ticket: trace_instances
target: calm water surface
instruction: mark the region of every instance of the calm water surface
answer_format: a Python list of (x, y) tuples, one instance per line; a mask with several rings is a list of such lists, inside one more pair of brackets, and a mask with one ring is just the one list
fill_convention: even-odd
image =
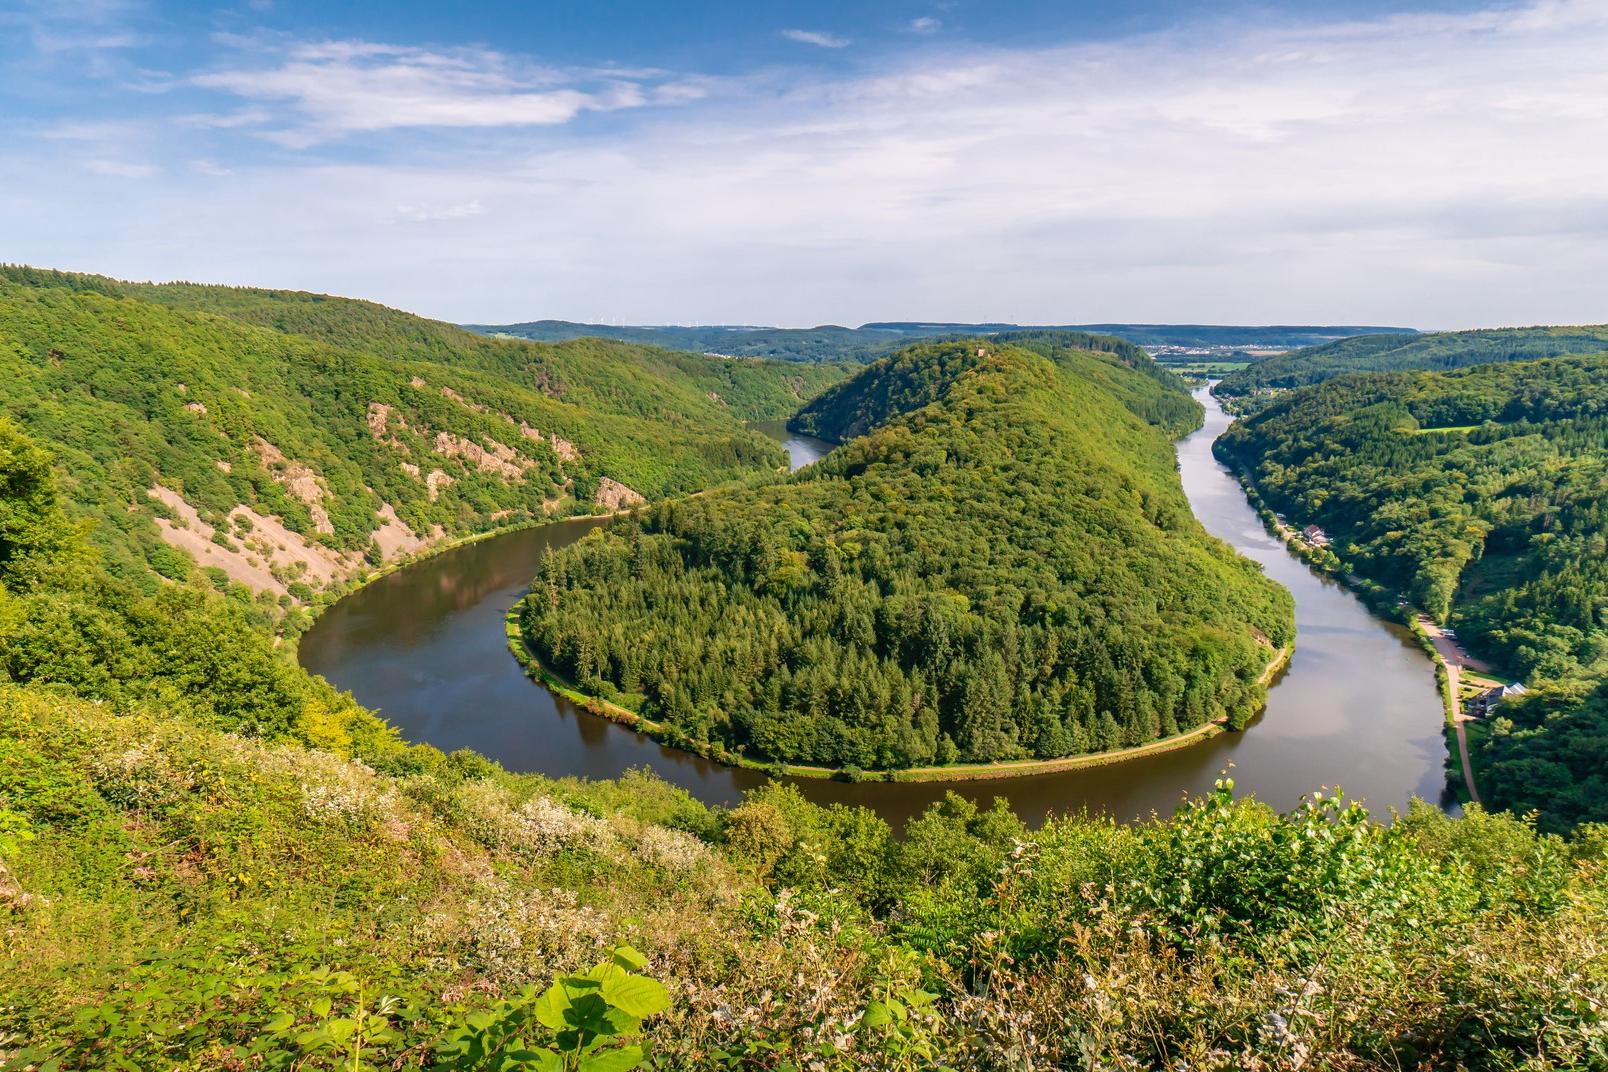
[[(802, 791), (814, 801), (866, 804), (897, 823), (951, 790), (983, 801), (1002, 795), (1028, 820), (1085, 809), (1126, 819), (1172, 808), (1184, 793), (1202, 793), (1229, 763), (1239, 787), (1283, 809), (1314, 788), (1339, 786), (1381, 812), (1418, 796), (1438, 801), (1443, 785), (1442, 713), (1431, 666), (1404, 630), (1375, 618), (1346, 590), (1311, 572), (1268, 535), (1231, 476), (1211, 455), (1210, 444), (1230, 421), (1204, 389), (1196, 395), (1208, 410), (1204, 428), (1179, 443), (1181, 477), (1196, 514), (1207, 529), (1259, 563), (1295, 596), (1298, 637), (1292, 662), (1270, 690), (1267, 710), (1245, 731), (1145, 759), (1072, 773), (987, 782), (907, 785), (800, 780)], [(330, 608), (300, 643), (301, 662), (391, 720), (407, 738), (450, 750), (469, 746), (515, 770), (608, 779), (634, 767), (647, 767), (710, 803), (731, 803), (766, 776), (713, 764), (586, 713), (526, 679), (506, 650), (502, 616), (522, 594), (546, 549), (569, 544), (600, 523), (577, 520), (506, 534), (439, 555), (378, 581)], [(761, 428), (788, 446), (796, 469), (831, 449), (824, 442), (789, 434), (778, 422)]]

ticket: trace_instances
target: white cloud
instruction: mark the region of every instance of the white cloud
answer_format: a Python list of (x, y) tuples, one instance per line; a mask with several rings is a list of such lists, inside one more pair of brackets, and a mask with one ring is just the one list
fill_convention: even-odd
[(783, 37), (796, 42), (831, 49), (838, 49), (846, 47), (852, 43), (849, 39), (840, 36), (825, 32), (800, 29), (785, 29), (780, 32)]
[(80, 53), (134, 48), (147, 43), (146, 38), (129, 27), (129, 20), (139, 12), (139, 4), (118, 1), (76, 0), (72, 2), (51, 2), (47, 0), (15, 0), (0, 7), (0, 26), (15, 26), (27, 34), (35, 50), (48, 56), (60, 53)]
[[(268, 66), (238, 67), (197, 75), (193, 84), (262, 102), (287, 102), (292, 114), (265, 136), (290, 147), (302, 148), (351, 134), (405, 128), (497, 128), (564, 124), (585, 111), (607, 111), (695, 99), (685, 87), (648, 85), (622, 76), (590, 77), (580, 82), (563, 73), (524, 66), (497, 52), (481, 49), (439, 51), (362, 41), (330, 41), (293, 45)], [(243, 122), (260, 123), (261, 108), (234, 114)], [(227, 117), (212, 117), (211, 125), (227, 125)]]
[(45, 53), (64, 53), (137, 48), (147, 43), (146, 39), (136, 34), (127, 32), (55, 32), (39, 28), (34, 34), (35, 47)]
[(911, 20), (907, 26), (908, 31), (920, 35), (931, 35), (937, 33), (941, 28), (942, 24), (940, 19), (930, 16), (923, 16)]
[(53, 140), (76, 142), (110, 143), (129, 139), (146, 130), (146, 124), (136, 121), (99, 121), (67, 120), (41, 130), (41, 136)]
[(462, 203), (437, 207), (429, 207), (413, 205), (399, 205), (394, 212), (399, 220), (410, 222), (434, 222), (466, 219), (482, 215), (485, 211), (479, 199)]
[(271, 121), (274, 115), (266, 109), (254, 107), (241, 109), (225, 113), (201, 113), (179, 116), (175, 121), (181, 124), (194, 127), (214, 129), (229, 129), (262, 125)]
[(147, 178), (160, 173), (161, 169), (153, 165), (119, 160), (94, 159), (85, 162), (85, 167), (98, 174), (119, 178), (140, 179)]

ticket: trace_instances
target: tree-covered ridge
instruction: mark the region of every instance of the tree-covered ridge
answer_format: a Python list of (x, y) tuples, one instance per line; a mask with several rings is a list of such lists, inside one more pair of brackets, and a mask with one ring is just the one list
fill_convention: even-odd
[(1161, 366), (1137, 345), (1111, 336), (1064, 330), (1006, 332), (994, 337), (994, 342), (1019, 346), (1046, 357), (1079, 379), (1095, 385), (1119, 400), (1132, 414), (1178, 438), (1201, 427), (1205, 411), (1191, 396), (1188, 384), (1172, 371)]
[[(1491, 740), (1487, 801), (1527, 806), (1542, 800), (1548, 826), (1564, 826), (1583, 818), (1608, 818), (1599, 784), (1608, 763), (1608, 736), (1602, 703), (1583, 700), (1608, 667), (1608, 357), (1570, 357), (1460, 370), (1346, 377), (1291, 394), (1231, 428), (1218, 442), (1225, 457), (1247, 468), (1269, 502), (1296, 521), (1325, 527), (1349, 568), (1406, 592), (1414, 603), (1456, 626), (1462, 640), (1515, 677), (1553, 684), (1557, 694), (1502, 706), (1502, 715), (1526, 725), (1525, 744), (1505, 729)], [(1532, 777), (1517, 777), (1519, 752), (1540, 754), (1539, 739), (1555, 716), (1570, 724), (1571, 761), (1531, 767)]]
[(186, 283), (132, 284), (101, 280), (112, 291), (183, 310), (207, 312), (285, 333), (301, 335), (349, 350), (476, 369), (537, 388), (553, 398), (610, 414), (633, 415), (690, 427), (779, 419), (826, 386), (844, 377), (848, 370), (834, 363), (783, 365), (757, 357), (724, 359), (664, 348), (659, 344), (612, 345), (598, 338), (563, 339), (559, 345), (544, 345), (516, 339), (495, 338), (367, 301), (315, 293)]
[(1006, 333), (973, 342), (972, 347), (915, 348), (901, 351), (859, 375), (821, 393), (788, 422), (792, 430), (841, 443), (870, 431), (881, 422), (937, 400), (959, 374), (983, 361), (989, 349), (1009, 344), (1044, 356), (1080, 380), (1111, 395), (1144, 421), (1162, 426), (1177, 437), (1199, 427), (1203, 413), (1180, 378), (1156, 364), (1141, 348), (1115, 338), (1073, 331), (1028, 331)]
[(1383, 371), (1449, 370), (1476, 365), (1608, 352), (1608, 326), (1528, 327), (1417, 334), (1382, 334), (1343, 339), (1260, 361), (1226, 376), (1216, 390), (1227, 396), (1251, 395), (1265, 389), (1285, 389), (1318, 383), (1348, 373)]
[(1403, 333), (1411, 329), (1370, 326), (1249, 326), (1118, 324), (1028, 326), (1006, 323), (914, 322), (873, 322), (854, 328), (835, 325), (795, 328), (744, 325), (660, 326), (624, 326), (541, 320), (503, 325), (466, 325), (473, 331), (496, 336), (556, 342), (585, 337), (597, 337), (680, 350), (806, 362), (828, 361), (871, 362), (915, 341), (1024, 332), (1076, 332), (1117, 337), (1139, 346), (1236, 347), (1305, 347), (1359, 334)]
[[(434, 540), (565, 510), (617, 503), (634, 492), (651, 498), (693, 491), (741, 474), (774, 470), (784, 460), (777, 446), (742, 426), (747, 419), (784, 414), (838, 374), (834, 368), (724, 361), (593, 341), (555, 347), (497, 342), (367, 303), (305, 295), (283, 301), (272, 292), (182, 286), (154, 287), (24, 268), (0, 269), (0, 409), (56, 449), (65, 497), (79, 516), (95, 520), (94, 537), (113, 573), (153, 591), (157, 575), (180, 580), (196, 574), (194, 558), (220, 586), (233, 577), (277, 603), (294, 602), (341, 577)], [(295, 311), (290, 333), (252, 322), (281, 307)]]
[(480, 756), (404, 744), (376, 718), (304, 673), (224, 599), (175, 585), (147, 598), (107, 575), (56, 499), (49, 454), (0, 420), (0, 1063), (9, 1069), (336, 1070), (543, 1068), (582, 1036), (546, 995), (555, 977), (580, 991), (601, 961), (630, 966), (601, 987), (609, 1045), (570, 1067), (881, 1069), (1051, 1067), (1188, 1067), (1205, 1070), (1596, 1067), (1602, 1057), (1608, 836), (1596, 827), (1564, 840), (1476, 809), (1459, 821), (1421, 805), (1386, 829), (1338, 801), (1320, 799), (1279, 816), (1221, 786), (1173, 816), (1127, 826), (1076, 816), (1030, 831), (1001, 804), (985, 810), (952, 796), (895, 832), (866, 808), (813, 807), (787, 786), (767, 785), (733, 808), (709, 808), (645, 773), (603, 783), (510, 774)]
[[(974, 340), (918, 345), (870, 368), (811, 408), (829, 435), (870, 431), (784, 481), (667, 503), (603, 530), (548, 558), (521, 613), (523, 634), (544, 660), (583, 688), (629, 706), (701, 748), (841, 767), (892, 768), (932, 763), (1061, 756), (1138, 744), (1222, 718), (1239, 726), (1260, 706), (1263, 668), (1294, 632), (1289, 596), (1198, 526), (1179, 485), (1169, 433), (1136, 418), (1067, 352), (1056, 363), (1026, 348)], [(1158, 380), (1085, 352), (1102, 376), (1131, 377), (1136, 394), (1162, 388)]]

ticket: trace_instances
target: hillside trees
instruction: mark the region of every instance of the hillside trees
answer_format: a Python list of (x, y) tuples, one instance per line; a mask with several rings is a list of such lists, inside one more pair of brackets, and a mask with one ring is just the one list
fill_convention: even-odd
[[(650, 498), (690, 492), (736, 476), (774, 471), (784, 461), (781, 450), (743, 422), (784, 415), (841, 373), (833, 367), (730, 361), (590, 339), (556, 346), (491, 339), (366, 302), (297, 293), (176, 284), (152, 285), (14, 267), (0, 269), (0, 409), (54, 451), (66, 509), (89, 527), (109, 571), (153, 594), (163, 579), (202, 576), (157, 525), (159, 518), (211, 540), (237, 564), (257, 559), (254, 586), (297, 597), (422, 543), (558, 513), (590, 511), (605, 477)], [(185, 521), (172, 499), (196, 511), (200, 525)], [(259, 532), (266, 517), (288, 535)]]
[(1594, 803), (1602, 770), (1608, 769), (1608, 741), (1600, 732), (1602, 703), (1595, 686), (1608, 675), (1608, 357), (1564, 357), (1538, 361), (1496, 364), (1444, 373), (1422, 372), (1348, 376), (1290, 393), (1230, 429), (1217, 444), (1224, 457), (1247, 470), (1268, 500), (1293, 519), (1324, 526), (1349, 568), (1405, 592), (1413, 603), (1455, 626), (1463, 642), (1511, 675), (1548, 686), (1543, 694), (1502, 710), (1501, 728), (1481, 748), (1480, 784), (1488, 802), (1522, 809), (1539, 808), (1551, 830), (1603, 816)]

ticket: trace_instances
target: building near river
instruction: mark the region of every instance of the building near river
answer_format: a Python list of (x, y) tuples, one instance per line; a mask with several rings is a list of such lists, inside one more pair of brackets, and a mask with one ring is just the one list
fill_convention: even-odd
[(1318, 547), (1328, 546), (1331, 541), (1322, 528), (1314, 524), (1306, 526), (1302, 531), (1303, 538), (1312, 545)]
[(1524, 695), (1529, 691), (1522, 683), (1514, 682), (1506, 685), (1493, 687), (1478, 694), (1469, 702), (1469, 714), (1475, 717), (1483, 717), (1489, 713), (1506, 699)]

